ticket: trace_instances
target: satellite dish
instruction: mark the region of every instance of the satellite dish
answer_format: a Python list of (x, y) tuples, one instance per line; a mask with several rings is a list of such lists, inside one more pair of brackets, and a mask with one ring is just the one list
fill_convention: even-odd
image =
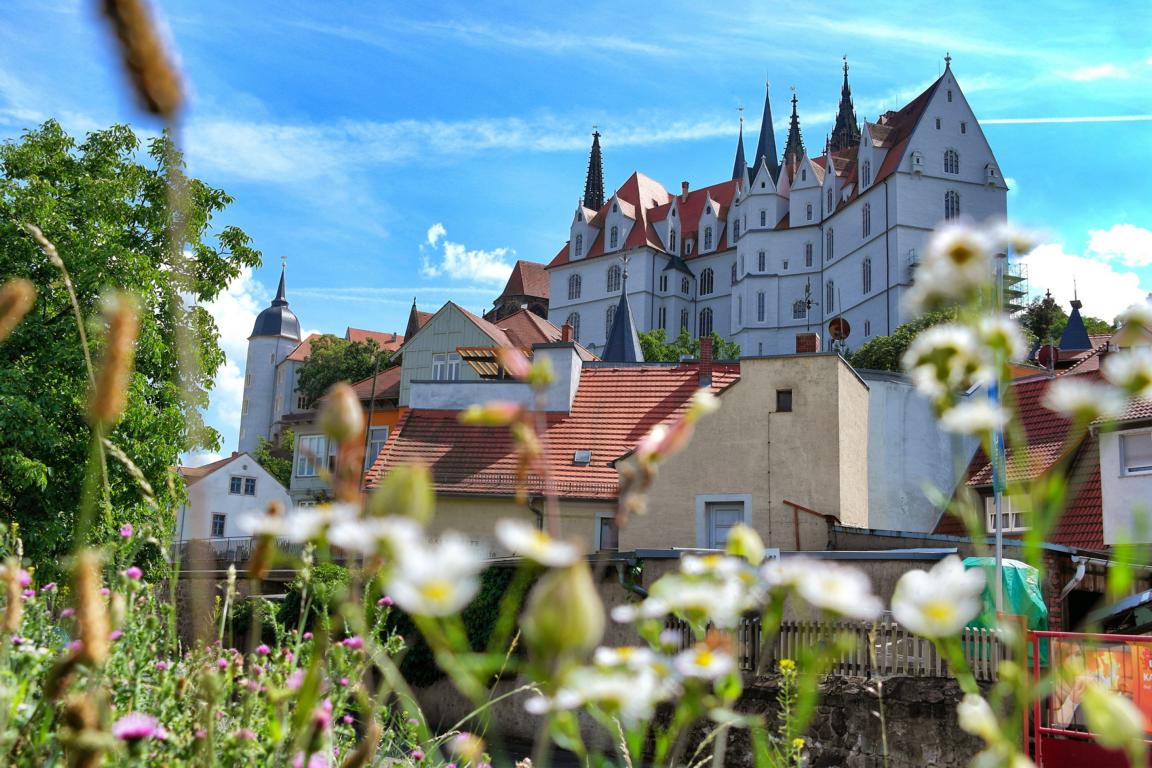
[(831, 338), (837, 341), (843, 341), (850, 335), (851, 329), (849, 322), (845, 319), (841, 317), (837, 317), (829, 321), (828, 328)]

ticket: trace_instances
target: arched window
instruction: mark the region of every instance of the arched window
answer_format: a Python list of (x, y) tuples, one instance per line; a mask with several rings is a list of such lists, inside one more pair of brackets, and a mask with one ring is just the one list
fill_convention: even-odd
[(583, 254), (583, 238), (582, 234), (577, 234), (575, 239), (574, 248), (574, 254), (575, 258), (581, 258)]
[(765, 293), (762, 291), (757, 293), (757, 322), (765, 322)]
[(706, 268), (701, 273), (699, 283), (699, 295), (707, 295), (712, 293), (714, 289), (714, 274), (712, 268)]
[(689, 311), (686, 309), (682, 309), (680, 315), (680, 330), (689, 330)]
[(607, 275), (607, 290), (609, 293), (621, 290), (621, 269), (619, 265), (614, 265), (609, 268)]
[(574, 300), (581, 298), (581, 276), (578, 274), (574, 274), (569, 277), (568, 286), (568, 300)]
[(762, 250), (758, 254), (758, 271), (762, 273), (766, 271), (766, 252)]
[(677, 233), (675, 229), (671, 229), (669, 236), (669, 248), (670, 252), (675, 253), (677, 252)]
[(863, 168), (862, 172), (863, 180), (863, 186), (867, 186), (871, 184), (871, 168), (869, 159), (863, 162)]
[(572, 328), (572, 341), (580, 341), (580, 314), (573, 312), (567, 316), (566, 323)]
[(813, 263), (813, 244), (809, 242), (805, 244), (805, 267), (812, 267)]
[(830, 213), (833, 209), (834, 201), (834, 194), (833, 189), (830, 181), (830, 185), (827, 191), (827, 209)]
[(713, 314), (712, 309), (706, 307), (699, 312), (699, 337), (710, 336), (713, 330)]
[(944, 172), (951, 174), (959, 174), (959, 159), (958, 152), (953, 149), (947, 149), (944, 154)]
[(731, 267), (730, 284), (735, 285), (738, 276), (737, 271), (737, 266), (734, 262)]
[(607, 308), (606, 314), (605, 333), (606, 339), (611, 333), (617, 308), (617, 305), (612, 305)]
[(704, 236), (703, 249), (707, 251), (712, 248), (712, 227), (705, 227)]
[(793, 319), (804, 319), (806, 316), (806, 304), (805, 300), (801, 299), (794, 302), (792, 308)]
[(690, 292), (690, 282), (688, 276), (683, 276), (681, 282), (681, 293), (687, 296)]
[(827, 317), (834, 315), (835, 301), (835, 294), (834, 283), (832, 280), (828, 280), (826, 284), (826, 292), (825, 315)]
[(960, 214), (960, 197), (958, 192), (951, 190), (945, 193), (945, 219), (948, 220), (958, 218)]
[(872, 289), (872, 263), (870, 258), (865, 258), (862, 265), (862, 279), (863, 293), (870, 293)]
[(862, 209), (862, 233), (863, 237), (868, 237), (870, 234), (870, 217), (871, 209), (870, 204), (865, 204)]
[(739, 239), (740, 233), (740, 220), (736, 220), (734, 223), (733, 230), (734, 240)]
[(830, 228), (826, 234), (826, 261), (832, 261), (834, 254), (834, 231)]
[(765, 228), (766, 224), (766, 211), (761, 209), (760, 214), (760, 226)]
[(618, 240), (619, 230), (618, 226), (613, 225), (610, 230), (610, 241), (609, 248), (613, 249), (617, 248), (618, 244)]

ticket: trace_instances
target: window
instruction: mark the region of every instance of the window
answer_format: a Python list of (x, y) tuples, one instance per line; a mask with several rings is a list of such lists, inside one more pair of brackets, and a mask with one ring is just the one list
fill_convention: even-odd
[(252, 378), (251, 373), (246, 373), (245, 376), (245, 386), (250, 386), (251, 384)]
[(745, 265), (744, 256), (740, 254), (739, 261), (739, 268), (740, 274), (747, 274), (747, 269), (746, 271)]
[(953, 100), (953, 93), (951, 89), (947, 89), (947, 100), (950, 104)]
[(864, 204), (862, 211), (862, 236), (867, 238), (870, 234), (870, 212), (871, 214), (870, 204)]
[(789, 266), (789, 260), (787, 259), (783, 259), (782, 262), (782, 268), (784, 271), (788, 270)]
[(742, 306), (742, 296), (737, 296), (737, 325), (743, 325)]
[(792, 389), (778, 389), (776, 392), (776, 412), (792, 412), (793, 408), (793, 394)]
[(610, 242), (609, 247), (612, 249), (616, 249), (618, 245), (618, 240), (619, 230), (618, 226), (614, 225), (610, 229)]
[(700, 311), (699, 318), (699, 337), (703, 337), (711, 335), (713, 328), (713, 313), (711, 309), (706, 307)]
[(735, 220), (733, 227), (734, 240), (739, 239), (740, 233), (740, 220)]
[(460, 367), (461, 359), (458, 353), (453, 352), (451, 353), (445, 353), (433, 354), (432, 359), (433, 363), (432, 378), (435, 381), (457, 381), (460, 377)]
[(1125, 434), (1120, 436), (1122, 467), (1122, 475), (1130, 475), (1152, 473), (1152, 432), (1132, 434)]
[(604, 551), (617, 551), (619, 547), (619, 532), (615, 521), (614, 516), (603, 516), (598, 518), (598, 532), (599, 550)]
[(704, 235), (703, 250), (710, 250), (712, 247), (712, 227), (705, 227)]
[(606, 309), (605, 326), (605, 333), (606, 337), (611, 334), (612, 327), (614, 322), (617, 307), (615, 305), (611, 305)]
[(945, 219), (949, 220), (958, 218), (960, 214), (960, 198), (958, 192), (951, 190), (945, 193)]
[(953, 149), (947, 149), (944, 154), (944, 173), (957, 174), (959, 173), (959, 163), (958, 152)]
[(863, 171), (862, 175), (863, 179), (863, 186), (869, 186), (871, 183), (871, 168), (869, 160), (865, 160), (863, 164)]
[(334, 443), (330, 446), (326, 437), (322, 435), (304, 435), (297, 437), (296, 448), (296, 476), (301, 477), (315, 477), (319, 475), (322, 469), (326, 467), (330, 472), (334, 464), (336, 447)]
[(580, 339), (580, 317), (578, 313), (573, 312), (568, 315), (566, 322), (572, 329), (572, 340), (578, 342)]
[(870, 320), (864, 320), (864, 336), (867, 337), (871, 335), (871, 329)]
[(757, 293), (757, 321), (761, 323), (765, 321), (765, 293), (762, 291)]
[(256, 496), (256, 480), (253, 478), (245, 478), (244, 483), (244, 496)]
[(701, 273), (699, 281), (699, 295), (708, 295), (712, 293), (714, 289), (714, 273), (712, 268), (706, 268)]
[(680, 330), (690, 330), (689, 325), (689, 313), (687, 309), (682, 309), (680, 315)]
[(805, 244), (805, 267), (813, 267), (813, 244), (809, 242)]
[(758, 254), (758, 271), (763, 273), (766, 269), (766, 252), (762, 250)]
[(365, 470), (371, 469), (385, 444), (389, 434), (389, 427), (384, 426), (382, 427), (372, 427), (369, 429), (368, 442), (368, 448), (365, 454)]
[(806, 220), (810, 222), (813, 218), (813, 208), (812, 204), (807, 204), (806, 209)]
[(735, 262), (731, 265), (730, 274), (730, 284), (734, 286), (737, 281), (738, 276), (737, 273), (737, 266)]
[(826, 286), (825, 316), (831, 316), (834, 312), (835, 296), (834, 281), (828, 280)]
[(681, 293), (685, 295), (690, 295), (690, 281), (687, 276), (683, 276), (681, 280)]
[(670, 247), (670, 251), (675, 254), (677, 250), (677, 233), (675, 229), (671, 229), (669, 235)]
[(242, 491), (243, 478), (234, 476), (230, 478), (229, 494), (240, 495)]
[(668, 291), (668, 276), (662, 274), (659, 281), (660, 291)]
[(308, 404), (306, 396), (302, 395), (298, 395), (296, 399), (296, 411), (308, 410)]
[(793, 303), (792, 314), (794, 319), (804, 319), (807, 314), (806, 309), (807, 309), (805, 300), (797, 300)]
[[(1001, 501), (1001, 530), (1007, 532), (1016, 532), (1028, 530), (1026, 503), (1025, 497), (1002, 496)], [(988, 532), (993, 534), (996, 530), (996, 521), (995, 498), (990, 496), (985, 498), (986, 522)]]
[(248, 415), (249, 409), (249, 402), (247, 398), (243, 399), (242, 411), (242, 415)]
[(582, 280), (580, 274), (574, 274), (569, 277), (568, 284), (568, 300), (575, 300), (581, 298), (581, 290)]
[(574, 250), (574, 254), (575, 258), (581, 258), (583, 253), (583, 238), (582, 234), (578, 234), (575, 239)]
[(942, 122), (941, 118), (937, 117), (936, 119), (935, 117), (935, 126), (937, 130), (940, 130), (942, 126)]
[(214, 513), (212, 516), (211, 531), (211, 538), (221, 538), (225, 536), (226, 520), (226, 514)]
[(832, 261), (834, 254), (834, 231), (830, 228), (826, 234), (826, 261)]
[(960, 124), (961, 132), (962, 134), (966, 134), (966, 129), (967, 123), (965, 122), (961, 122)]
[(833, 209), (834, 205), (834, 192), (830, 181), (830, 185), (827, 191), (827, 209), (830, 213)]
[(765, 228), (766, 224), (766, 211), (761, 209), (760, 214), (760, 226)]
[(665, 307), (659, 307), (657, 313), (657, 327), (662, 330), (666, 330), (666, 315), (667, 311)]
[(619, 265), (614, 265), (609, 268), (607, 275), (607, 290), (609, 293), (621, 290), (621, 269)]
[(706, 524), (707, 536), (706, 547), (712, 549), (723, 549), (726, 545), (731, 529), (744, 522), (744, 505), (739, 502), (713, 502), (706, 504)]
[(802, 181), (806, 180), (806, 168), (802, 168), (801, 175), (801, 179)]
[(870, 258), (865, 258), (862, 264), (862, 283), (863, 293), (866, 294), (870, 293), (872, 289), (872, 263)]
[(693, 245), (694, 241), (692, 239), (688, 239), (684, 244), (685, 250), (685, 255), (690, 255), (693, 250)]

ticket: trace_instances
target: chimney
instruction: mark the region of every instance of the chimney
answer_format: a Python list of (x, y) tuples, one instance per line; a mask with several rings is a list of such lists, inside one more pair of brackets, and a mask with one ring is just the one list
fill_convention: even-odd
[(681, 202), (686, 202), (688, 197), (689, 189), (689, 181), (682, 181), (682, 192), (680, 198)]
[(562, 325), (561, 330), (561, 341), (566, 342), (572, 342), (572, 325), (566, 322)]
[(397, 339), (397, 335), (394, 331), (391, 335), (391, 339), (389, 340), (394, 343)]
[[(554, 378), (545, 393), (543, 410), (550, 412), (558, 412), (569, 413), (580, 383), (580, 379), (583, 363), (576, 345), (570, 339), (557, 342), (532, 345), (532, 357), (534, 361), (548, 359), (551, 364)], [(568, 337), (571, 333), (570, 327), (566, 323), (562, 330)]]
[(815, 353), (819, 351), (820, 347), (820, 339), (818, 334), (813, 332), (797, 334), (795, 350), (796, 354), (811, 353)]
[(699, 365), (699, 386), (704, 387), (711, 386), (713, 369), (713, 340), (711, 336), (707, 336), (700, 339)]

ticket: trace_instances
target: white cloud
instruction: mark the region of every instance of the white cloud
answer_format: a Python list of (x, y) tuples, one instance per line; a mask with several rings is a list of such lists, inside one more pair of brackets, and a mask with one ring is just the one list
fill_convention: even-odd
[(187, 454), (185, 458), (185, 465), (191, 467), (199, 467), (219, 460), (223, 458), (223, 454), (207, 451), (200, 451)]
[(1091, 230), (1088, 249), (1104, 259), (1117, 260), (1127, 266), (1140, 267), (1152, 265), (1152, 231), (1130, 224), (1117, 224), (1107, 230)]
[(464, 245), (447, 240), (447, 231), (441, 222), (430, 227), (427, 233), (427, 245), (420, 245), (423, 255), (422, 273), (430, 277), (446, 276), (455, 279), (489, 283), (500, 283), (506, 280), (511, 272), (513, 264), (505, 258), (515, 253), (506, 247), (490, 250), (467, 249)]
[(1129, 69), (1109, 63), (1098, 65), (1088, 66), (1065, 72), (1059, 73), (1068, 79), (1079, 82), (1090, 82), (1105, 79), (1127, 79), (1130, 75)]
[[(1068, 253), (1060, 243), (1043, 244), (1022, 258), (1021, 262), (1027, 265), (1029, 286), (1033, 295), (1040, 295), (1049, 290), (1066, 311), (1075, 291), (1084, 305), (1083, 310), (1085, 314), (1110, 321), (1128, 306), (1145, 301), (1150, 286), (1141, 284), (1141, 275), (1122, 267), (1132, 263), (1134, 252), (1115, 249), (1139, 243), (1141, 235), (1124, 236), (1128, 229), (1140, 230), (1130, 225), (1116, 225), (1108, 230), (1094, 230), (1084, 255)], [(1147, 230), (1141, 230), (1147, 236), (1152, 236)]]

